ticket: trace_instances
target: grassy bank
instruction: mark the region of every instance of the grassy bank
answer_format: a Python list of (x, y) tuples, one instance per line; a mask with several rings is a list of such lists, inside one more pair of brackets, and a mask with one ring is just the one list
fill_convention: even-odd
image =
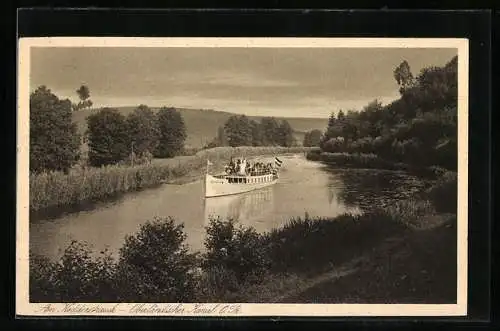
[[(62, 300), (66, 302), (79, 301), (90, 302), (94, 300), (148, 302), (156, 301), (165, 302), (175, 299), (177, 294), (172, 294), (186, 282), (192, 283), (192, 287), (183, 289), (183, 293), (193, 293), (184, 300), (195, 302), (217, 302), (244, 299), (249, 302), (257, 300), (248, 296), (253, 291), (265, 292), (270, 280), (278, 289), (277, 278), (290, 283), (289, 277), (299, 281), (340, 264), (360, 254), (387, 236), (405, 232), (405, 226), (391, 220), (390, 216), (376, 213), (368, 215), (345, 215), (330, 219), (293, 219), (283, 227), (264, 234), (257, 234), (254, 229), (242, 227), (230, 220), (213, 219), (208, 229), (205, 244), (207, 249), (204, 255), (190, 254), (183, 243), (185, 237), (180, 226), (170, 219), (156, 220), (145, 223), (137, 235), (127, 238), (117, 261), (106, 255), (97, 258), (84, 244), (73, 242), (65, 251), (60, 260), (54, 263), (32, 254), (30, 261), (31, 300), (52, 302)], [(161, 280), (174, 277), (179, 281), (169, 280), (170, 291)], [(164, 292), (164, 297), (158, 297), (158, 293)], [(131, 292), (123, 293), (124, 288)], [(259, 293), (260, 299), (265, 293)], [(178, 273), (182, 265), (183, 271)]]
[(69, 206), (90, 201), (100, 200), (127, 192), (155, 186), (161, 183), (171, 181), (189, 175), (195, 176), (200, 174), (204, 168), (208, 159), (215, 163), (215, 168), (233, 157), (247, 157), (305, 152), (312, 148), (298, 147), (287, 148), (283, 147), (220, 147), (200, 151), (194, 155), (170, 159), (157, 159), (148, 164), (143, 164), (134, 166), (116, 165), (97, 168), (79, 168), (73, 169), (67, 174), (59, 172), (51, 172), (34, 175), (30, 175), (30, 211), (39, 211), (50, 208)]
[(382, 169), (386, 170), (405, 171), (415, 175), (432, 179), (440, 178), (444, 173), (453, 172), (444, 168), (436, 166), (423, 167), (402, 163), (396, 163), (382, 158), (375, 154), (369, 153), (338, 153), (322, 152), (317, 149), (306, 153), (306, 158), (311, 161), (319, 161), (335, 167), (344, 168)]
[(191, 253), (185, 243), (186, 237), (181, 224), (170, 218), (153, 220), (144, 224), (136, 235), (127, 237), (116, 261), (105, 252), (98, 258), (76, 241), (68, 247), (59, 261), (53, 262), (32, 255), (30, 259), (30, 297), (33, 302), (210, 302), (346, 302), (452, 303), (455, 299), (456, 259), (456, 217), (452, 211), (445, 213), (436, 211), (436, 197), (432, 192), (451, 185), (454, 179), (449, 176), (437, 183), (418, 200), (408, 199), (383, 210), (375, 208), (361, 215), (344, 214), (333, 218), (295, 218), (281, 227), (266, 233), (257, 233), (252, 227), (244, 227), (231, 220), (212, 219), (206, 230), (204, 254)]
[(407, 170), (408, 166), (404, 164), (388, 161), (381, 158), (375, 154), (365, 153), (337, 153), (323, 152), (316, 150), (307, 153), (306, 156), (308, 160), (317, 161), (321, 161), (335, 166), (344, 167), (372, 168), (375, 169), (400, 170)]
[(450, 217), (435, 227), (419, 231), (408, 232), (400, 238), (392, 242), (388, 240), (368, 254), (357, 263), (351, 265), (349, 272), (339, 277), (332, 275), (310, 286), (306, 283), (302, 291), (294, 291), (278, 300), (283, 303), (301, 302), (306, 303), (368, 303), (389, 304), (393, 303), (434, 304), (450, 304), (456, 302), (456, 238), (456, 221), (455, 217)]

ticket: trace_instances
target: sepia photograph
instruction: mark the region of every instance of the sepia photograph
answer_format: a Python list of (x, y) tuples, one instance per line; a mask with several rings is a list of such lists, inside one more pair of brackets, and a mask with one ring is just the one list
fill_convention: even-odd
[(25, 38), (19, 43), (17, 273), (17, 313), (31, 315), (171, 315), (244, 316), (465, 315), (467, 306), (467, 94), (468, 52), (466, 39), (318, 38), (100, 38)]

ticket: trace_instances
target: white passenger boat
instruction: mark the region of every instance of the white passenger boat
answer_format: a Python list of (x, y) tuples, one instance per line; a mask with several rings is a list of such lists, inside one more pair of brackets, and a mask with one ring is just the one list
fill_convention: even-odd
[(256, 162), (252, 165), (244, 159), (236, 162), (231, 161), (226, 167), (224, 174), (214, 175), (209, 175), (209, 166), (212, 164), (207, 159), (207, 172), (205, 176), (204, 190), (206, 198), (212, 197), (232, 195), (251, 191), (263, 188), (277, 183), (279, 176), (279, 169), (283, 162), (277, 158), (275, 158), (274, 166), (272, 163), (265, 164), (261, 162)]

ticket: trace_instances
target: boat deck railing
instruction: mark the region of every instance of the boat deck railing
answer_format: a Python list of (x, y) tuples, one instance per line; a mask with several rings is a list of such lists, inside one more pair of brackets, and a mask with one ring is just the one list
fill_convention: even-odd
[(220, 176), (233, 177), (251, 177), (262, 176), (271, 175), (274, 173), (272, 172), (263, 172), (261, 173), (251, 172), (247, 174), (230, 174), (222, 175)]

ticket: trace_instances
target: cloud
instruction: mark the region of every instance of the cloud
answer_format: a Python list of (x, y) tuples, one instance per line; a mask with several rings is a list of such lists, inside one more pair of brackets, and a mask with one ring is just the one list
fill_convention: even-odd
[(89, 85), (92, 99), (95, 105), (117, 106), (134, 105), (144, 103), (153, 106), (165, 105), (255, 113), (266, 112), (280, 114), (287, 112), (291, 114), (310, 112), (327, 116), (333, 110), (361, 107), (373, 99), (390, 100), (397, 97), (397, 86), (392, 73), (395, 66), (405, 59), (409, 62), (415, 75), (424, 66), (445, 64), (457, 51), (441, 49), (344, 49), (228, 48), (224, 49), (216, 48), (199, 49), (163, 48), (142, 49), (138, 48), (46, 48), (33, 50), (32, 57), (31, 88), (44, 84), (62, 96), (76, 98), (75, 90), (84, 82)]
[(217, 74), (206, 78), (202, 81), (215, 87), (231, 87), (254, 88), (283, 87), (295, 87), (300, 86), (299, 82), (290, 80), (286, 80), (274, 79), (270, 77), (266, 77), (266, 75), (262, 73), (238, 72), (218, 72)]

